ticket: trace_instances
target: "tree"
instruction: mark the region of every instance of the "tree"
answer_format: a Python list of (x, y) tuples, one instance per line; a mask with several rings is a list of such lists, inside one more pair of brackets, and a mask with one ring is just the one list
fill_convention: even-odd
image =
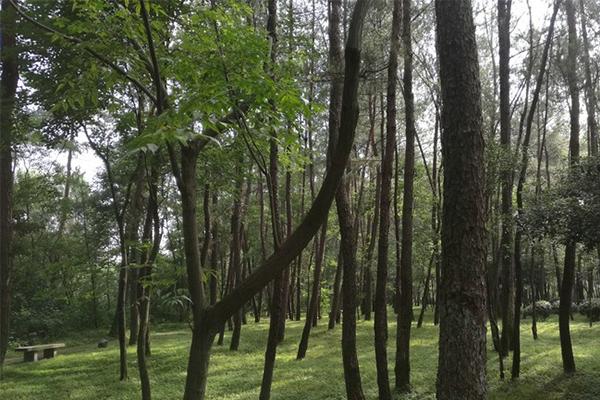
[[(568, 88), (571, 102), (570, 113), (570, 123), (569, 160), (570, 168), (574, 169), (579, 163), (579, 89), (577, 79), (577, 60), (578, 50), (575, 8), (573, 0), (566, 0), (565, 7), (567, 17), (568, 33), (567, 78)], [(565, 252), (563, 277), (560, 292), (559, 317), (559, 326), (563, 367), (564, 373), (575, 373), (575, 368), (570, 331), (570, 318), (573, 286), (575, 277), (576, 259), (576, 242), (571, 240), (566, 243)]]
[[(513, 339), (514, 307), (515, 283), (515, 268), (513, 254), (512, 191), (513, 191), (512, 172), (510, 166), (513, 163), (507, 162), (501, 172), (502, 185), (501, 204), (501, 214), (502, 228), (500, 245), (502, 278), (502, 322), (501, 355), (506, 356), (512, 347)], [(511, 121), (510, 98), (510, 40), (511, 0), (498, 0), (498, 21), (499, 55), (500, 105), (500, 144), (502, 153), (507, 157), (511, 154)]]
[[(340, 185), (336, 188), (335, 199), (341, 238), (341, 257), (343, 264), (342, 303), (343, 312), (342, 329), (342, 353), (346, 394), (348, 400), (364, 400), (356, 346), (356, 259), (356, 243), (354, 239), (355, 234), (347, 190), (346, 179), (342, 174)], [(333, 79), (330, 88), (329, 128), (330, 148), (334, 154), (338, 151), (348, 126), (355, 127), (358, 116), (357, 90), (361, 55), (361, 38), (364, 21), (370, 4), (369, 0), (358, 0), (354, 7), (346, 44), (344, 60), (344, 80), (338, 75)], [(329, 30), (329, 43), (330, 68), (340, 68), (341, 60), (341, 37), (340, 26), (342, 1), (334, 0), (331, 8)], [(336, 159), (332, 157), (330, 173)]]
[[(554, 26), (560, 2), (558, 0), (555, 4), (548, 31), (548, 35), (545, 43), (540, 62), (540, 69), (536, 81), (531, 103), (527, 117), (524, 137), (522, 143), (522, 156), (518, 171), (519, 173), (516, 192), (518, 216), (522, 216), (524, 206), (523, 203), (523, 191), (526, 179), (529, 160), (529, 148), (532, 130), (533, 121), (537, 108), (546, 70), (550, 48), (553, 38)], [(518, 227), (515, 237), (514, 250), (514, 259), (517, 282), (517, 292), (515, 298), (515, 309), (513, 334), (514, 344), (513, 362), (511, 372), (512, 379), (519, 377), (520, 371), (520, 311), (522, 303), (522, 292), (523, 288), (522, 277), (522, 255), (521, 244), (523, 237), (523, 231), (522, 227)]]
[(16, 41), (16, 12), (8, 0), (2, 0), (0, 18), (1, 50), (0, 61), (2, 65), (2, 73), (0, 79), (0, 376), (8, 345), (11, 296), (10, 292), (11, 272), (12, 208), (13, 176), (12, 154), (13, 148), (13, 138), (15, 134), (15, 102), (17, 86), (19, 78), (18, 73), (18, 65)]
[(437, 399), (485, 399), (487, 390), (486, 383), (486, 343), (485, 254), (484, 169), (484, 142), (482, 128), (481, 94), (475, 30), (470, 0), (450, 1), (436, 0), (435, 6), (442, 100), (442, 152), (444, 171), (442, 229), (442, 272), (440, 292), (440, 332), (437, 383)]
[(412, 11), (411, 0), (403, 0), (402, 38), (404, 59), (403, 89), (405, 108), (405, 137), (406, 137), (402, 218), (402, 242), (400, 274), (400, 297), (397, 327), (396, 382), (396, 390), (406, 392), (410, 390), (410, 337), (411, 325), (413, 317), (412, 308), (413, 297), (412, 278), (413, 217), (414, 191), (415, 138), (416, 134), (413, 86), (413, 58), (411, 25)]
[(387, 102), (385, 147), (382, 153), (382, 160), (380, 184), (379, 203), (379, 226), (375, 305), (374, 341), (377, 372), (377, 381), (380, 399), (391, 399), (391, 395), (388, 372), (387, 345), (388, 334), (387, 315), (387, 287), (388, 265), (388, 243), (393, 172), (396, 143), (396, 96), (399, 42), (402, 6), (401, 1), (394, 1), (394, 7), (392, 15), (392, 25), (388, 71)]

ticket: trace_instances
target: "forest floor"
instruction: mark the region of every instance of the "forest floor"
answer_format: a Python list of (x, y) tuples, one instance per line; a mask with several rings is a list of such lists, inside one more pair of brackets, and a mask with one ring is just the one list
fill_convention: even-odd
[[(11, 352), (4, 370), (4, 380), (0, 382), (0, 399), (12, 400), (49, 399), (55, 400), (140, 399), (140, 391), (136, 365), (135, 346), (129, 348), (129, 381), (118, 382), (118, 343), (113, 340), (106, 349), (98, 349), (96, 343), (104, 333), (99, 331), (89, 331), (62, 338), (68, 347), (56, 358), (35, 363), (23, 363), (18, 353)], [(538, 324), (539, 340), (533, 341), (530, 329), (531, 319), (522, 321), (522, 373), (518, 382), (500, 381), (498, 375), (498, 356), (492, 351), (488, 333), (488, 370), (490, 399), (548, 400), (565, 399), (579, 400), (600, 399), (600, 324), (590, 328), (582, 315), (577, 315), (571, 327), (578, 373), (567, 377), (562, 374), (558, 327), (556, 316)], [(295, 359), (298, 344), (304, 322), (288, 322), (285, 341), (279, 348), (272, 392), (272, 399), (298, 400), (345, 399), (340, 344), (341, 328), (327, 332), (327, 322), (324, 318), (312, 332), (306, 359), (300, 362)], [(251, 322), (243, 327), (240, 350), (232, 353), (228, 348), (228, 332), (225, 337), (225, 346), (214, 346), (208, 382), (208, 399), (221, 400), (236, 399), (253, 400), (258, 397), (263, 367), (263, 358), (268, 328), (268, 319), (258, 324)], [(154, 399), (181, 399), (185, 379), (190, 333), (188, 325), (163, 324), (153, 327), (150, 373)], [(403, 399), (433, 399), (435, 388), (438, 331), (429, 316), (422, 328), (416, 329), (413, 324), (411, 347), (413, 393), (398, 398)], [(376, 377), (373, 344), (373, 323), (360, 321), (357, 328), (359, 358), (365, 394), (368, 399), (377, 399)], [(388, 356), (392, 383), (395, 352), (395, 317), (390, 314), (390, 335), (388, 345)], [(510, 377), (510, 360), (506, 360), (507, 374)]]

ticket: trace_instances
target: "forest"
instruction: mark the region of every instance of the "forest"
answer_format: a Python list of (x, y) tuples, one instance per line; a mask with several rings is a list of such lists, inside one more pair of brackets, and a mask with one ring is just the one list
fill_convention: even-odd
[(0, 400), (164, 399), (409, 400), (600, 399), (600, 166), (598, 130), (600, 83), (600, 1), (591, 0), (0, 0)]

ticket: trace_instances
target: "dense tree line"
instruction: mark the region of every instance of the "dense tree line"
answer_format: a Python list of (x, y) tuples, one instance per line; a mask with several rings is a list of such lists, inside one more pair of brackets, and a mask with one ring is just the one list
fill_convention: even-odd
[[(559, 320), (564, 373), (577, 370), (569, 319), (577, 309), (594, 322), (598, 306), (599, 219), (597, 110), (600, 9), (592, 0), (540, 0), (547, 11), (527, 2), (454, 0), (332, 1), (206, 1), (2, 0), (0, 117), (0, 365), (11, 343), (37, 341), (83, 327), (102, 329), (119, 341), (121, 381), (128, 378), (127, 346), (136, 346), (142, 398), (151, 399), (150, 332), (152, 324), (169, 321), (188, 322), (192, 331), (184, 399), (205, 399), (211, 348), (225, 344), (226, 330), (231, 352), (244, 342), (244, 325), (269, 317), (260, 399), (270, 398), (279, 345), (285, 340), (286, 320), (305, 321), (296, 358), (311, 357), (311, 329), (321, 323), (340, 330), (347, 398), (364, 399), (356, 342), (356, 319), (373, 320), (378, 392), (382, 400), (411, 390), (411, 331), (422, 327), (425, 310), (431, 308), (439, 330), (438, 399), (485, 399), (487, 346), (497, 352), (500, 377), (505, 377), (505, 359), (512, 353), (511, 378), (518, 379), (521, 368), (520, 326), (531, 316), (532, 337), (537, 338), (537, 321), (554, 302)], [(388, 318), (396, 314), (393, 385), (388, 372)], [(78, 158), (94, 159), (100, 167), (94, 177), (75, 165)], [(488, 324), (494, 343), (485, 343)]]

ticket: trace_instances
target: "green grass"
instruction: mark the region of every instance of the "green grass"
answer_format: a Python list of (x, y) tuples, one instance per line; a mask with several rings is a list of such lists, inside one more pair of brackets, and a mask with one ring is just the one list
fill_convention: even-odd
[[(134, 346), (129, 349), (129, 381), (118, 382), (118, 345), (112, 340), (107, 349), (96, 349), (96, 343), (103, 333), (91, 331), (66, 338), (67, 348), (57, 358), (36, 363), (22, 363), (18, 353), (11, 353), (4, 371), (4, 380), (0, 382), (0, 399), (12, 400), (47, 399), (140, 399)], [(522, 376), (518, 382), (500, 381), (498, 377), (498, 360), (488, 339), (488, 372), (491, 400), (528, 399), (553, 400), (564, 399), (583, 400), (600, 398), (600, 326), (590, 328), (582, 317), (578, 316), (572, 324), (572, 335), (578, 372), (566, 378), (562, 373), (557, 321), (554, 317), (538, 324), (540, 340), (532, 341), (529, 320), (524, 321), (522, 328)], [(311, 336), (307, 358), (302, 361), (295, 361), (297, 346), (304, 322), (288, 322), (285, 342), (279, 348), (272, 392), (272, 399), (300, 400), (313, 399), (345, 399), (340, 344), (340, 327), (328, 333), (325, 321), (321, 321)], [(225, 399), (253, 400), (258, 397), (268, 325), (266, 320), (258, 324), (250, 323), (243, 327), (241, 344), (239, 352), (229, 352), (227, 335), (224, 347), (215, 346), (212, 358), (208, 383), (208, 399)], [(170, 324), (155, 327), (152, 337), (151, 378), (154, 399), (181, 399), (185, 377), (190, 333), (187, 326)], [(437, 356), (437, 329), (427, 320), (421, 329), (413, 328), (411, 349), (413, 393), (401, 399), (434, 399)], [(375, 375), (372, 322), (358, 322), (358, 351), (365, 393), (368, 399), (377, 399)], [(395, 319), (391, 315), (389, 347), (390, 371), (393, 375)], [(505, 362), (510, 368), (510, 359)]]

